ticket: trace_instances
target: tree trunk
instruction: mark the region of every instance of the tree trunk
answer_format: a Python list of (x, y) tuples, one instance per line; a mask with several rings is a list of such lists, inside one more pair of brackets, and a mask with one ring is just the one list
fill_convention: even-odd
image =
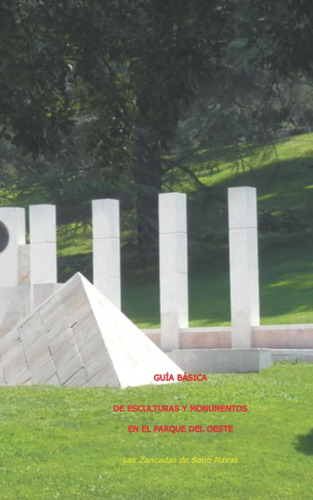
[(137, 139), (136, 158), (136, 164), (134, 170), (134, 179), (136, 184), (137, 194), (136, 200), (137, 222), (137, 238), (138, 248), (141, 253), (152, 251), (157, 248), (158, 236), (158, 194), (161, 190), (162, 171), (160, 157), (160, 152), (158, 147), (148, 140), (144, 134), (140, 134)]

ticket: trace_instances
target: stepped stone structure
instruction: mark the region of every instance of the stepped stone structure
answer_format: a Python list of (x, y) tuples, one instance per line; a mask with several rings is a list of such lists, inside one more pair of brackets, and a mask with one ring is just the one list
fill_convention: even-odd
[(7, 386), (39, 384), (74, 386), (102, 386), (117, 387), (137, 386), (162, 382), (154, 382), (154, 374), (168, 372), (176, 376), (184, 372), (172, 361), (151, 341), (113, 304), (95, 287), (79, 273), (77, 273), (19, 324), (0, 340), (0, 385)]

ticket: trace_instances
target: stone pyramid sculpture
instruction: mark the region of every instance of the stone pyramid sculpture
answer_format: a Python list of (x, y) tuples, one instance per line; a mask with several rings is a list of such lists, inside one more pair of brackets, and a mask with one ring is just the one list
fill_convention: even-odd
[(177, 374), (183, 374), (182, 370), (173, 362), (151, 341), (115, 306), (85, 278), (79, 273), (74, 276), (24, 320), (0, 340), (0, 386), (42, 384), (49, 385), (115, 387), (137, 386), (155, 383), (154, 374), (170, 372), (176, 381)]
[(30, 301), (30, 287), (28, 283), (21, 283), (16, 287), (0, 288), (0, 339), (6, 335), (11, 329), (25, 318), (31, 312)]

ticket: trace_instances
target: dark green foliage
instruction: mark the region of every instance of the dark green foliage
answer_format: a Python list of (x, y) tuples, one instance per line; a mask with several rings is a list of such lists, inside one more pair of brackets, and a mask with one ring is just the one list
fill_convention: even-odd
[(281, 233), (303, 233), (308, 226), (304, 223), (298, 219), (292, 210), (287, 211), (269, 210), (265, 210), (260, 212), (258, 216), (258, 227), (261, 233), (271, 232), (276, 234)]
[(2, 186), (13, 184), (27, 192), (32, 189), (40, 192), (44, 200), (57, 202), (64, 220), (88, 219), (86, 206), (91, 198), (110, 196), (119, 197), (136, 216), (137, 244), (143, 252), (154, 251), (157, 232), (157, 195), (160, 191), (172, 189), (187, 172), (197, 188), (202, 186), (201, 173), (194, 169), (195, 160), (206, 150), (202, 158), (203, 172), (214, 172), (221, 149), (230, 148), (235, 154), (234, 166), (247, 170), (252, 167), (242, 155), (242, 144), (258, 143), (262, 148), (271, 148), (273, 141), (281, 131), (310, 127), (312, 120), (312, 99), (311, 84), (312, 10), (309, 2), (237, 0), (168, 0), (79, 0), (2, 0), (0, 7), (0, 136), (18, 149), (10, 161), (3, 154), (0, 166), (0, 181)]
[(311, 0), (278, 0), (280, 1), (266, 0), (259, 2), (256, 0), (252, 0), (251, 4), (255, 10), (257, 15), (257, 29), (252, 40), (258, 49), (262, 47), (262, 52), (256, 53), (256, 59), (280, 72), (286, 75), (293, 71), (298, 70), (311, 73), (313, 62), (312, 55), (313, 31), (313, 14)]
[(39, 160), (29, 168), (34, 175), (27, 176), (27, 183), (43, 185), (48, 188), (49, 196), (57, 201), (62, 197), (66, 206), (66, 186), (71, 185), (70, 203), (79, 199), (107, 195), (107, 183), (120, 187), (134, 180), (136, 196), (134, 207), (138, 215), (138, 232), (139, 246), (143, 248), (145, 242), (155, 238), (157, 193), (162, 189), (163, 168), (160, 156), (171, 142), (184, 109), (194, 99), (198, 83), (209, 77), (223, 63), (223, 48), (229, 28), (229, 15), (233, 7), (231, 3), (211, 2), (174, 1), (166, 2), (137, 1), (103, 2), (93, 0), (48, 2), (19, 0), (3, 3), (1, 50), (3, 54), (0, 111), (3, 136)]

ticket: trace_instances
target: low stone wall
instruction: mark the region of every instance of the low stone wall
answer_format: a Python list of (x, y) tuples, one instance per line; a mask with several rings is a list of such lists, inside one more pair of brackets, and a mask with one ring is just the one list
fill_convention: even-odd
[(299, 361), (303, 362), (312, 363), (313, 361), (313, 349), (292, 349), (271, 349), (271, 357), (272, 363), (278, 363), (284, 360), (290, 362), (294, 362)]
[(265, 325), (253, 327), (253, 347), (277, 349), (306, 349), (313, 348), (313, 324), (293, 324), (289, 325)]
[[(252, 348), (282, 349), (313, 349), (313, 324), (294, 324), (292, 325), (268, 325), (256, 326), (252, 328)], [(184, 328), (180, 330), (180, 349), (203, 349), (226, 348), (231, 348), (231, 327), (196, 327), (192, 328)], [(161, 329), (143, 329), (144, 332), (159, 348), (161, 344)]]

